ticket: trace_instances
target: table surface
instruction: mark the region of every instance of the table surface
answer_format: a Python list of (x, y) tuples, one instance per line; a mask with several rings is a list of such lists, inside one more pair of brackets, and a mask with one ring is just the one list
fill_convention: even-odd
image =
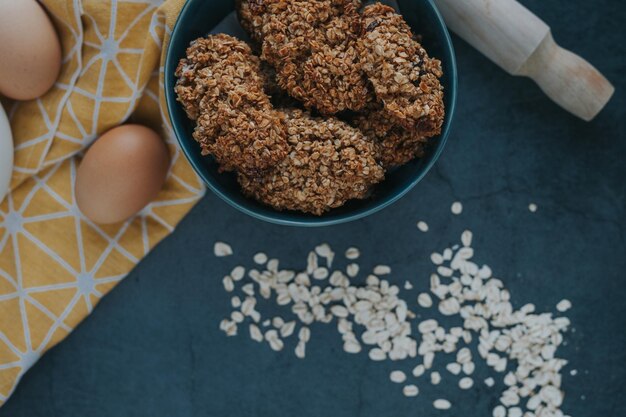
[[(556, 355), (570, 360), (562, 382), (567, 396), (562, 411), (573, 416), (626, 416), (624, 388), (626, 381), (626, 183), (625, 61), (626, 7), (616, 0), (530, 0), (523, 2), (551, 25), (556, 41), (593, 62), (617, 87), (615, 98), (592, 124), (580, 121), (556, 107), (530, 80), (510, 77), (455, 36), (459, 70), (459, 101), (454, 129), (445, 152), (433, 171), (401, 201), (369, 218), (341, 226), (311, 230), (275, 226), (257, 221), (232, 209), (209, 192), (171, 236), (158, 246), (97, 308), (65, 341), (51, 351), (25, 376), (14, 395), (0, 411), (0, 417), (143, 416), (413, 416), (418, 415), (489, 416), (501, 390), (481, 385), (467, 392), (456, 388), (456, 378), (447, 377), (437, 388), (423, 382), (418, 398), (404, 399), (398, 386), (388, 381), (388, 372), (399, 364), (371, 362), (365, 354), (344, 354), (334, 326), (313, 326), (306, 359), (299, 360), (290, 352), (277, 353), (244, 337), (227, 338), (216, 326), (229, 311), (229, 300), (221, 286), (221, 277), (237, 264), (251, 265), (251, 255), (261, 249), (281, 259), (285, 267), (301, 267), (308, 251), (320, 242), (328, 242), (339, 252), (354, 244), (362, 249), (362, 266), (384, 263), (393, 266), (392, 282), (413, 281), (416, 291), (426, 289), (430, 269), (428, 254), (454, 243), (465, 227), (474, 230), (477, 261), (489, 264), (512, 292), (514, 307), (533, 302), (540, 311), (552, 311), (560, 299), (569, 298), (575, 307), (567, 313), (573, 328)], [(218, 259), (211, 254), (215, 240), (229, 241), (237, 253), (233, 257)], [(442, 395), (455, 404), (447, 413), (434, 411), (431, 402)], [(450, 203), (461, 200), (465, 207), (461, 216), (450, 215)], [(427, 220), (431, 231), (421, 234), (414, 226), (418, 220)], [(481, 364), (476, 371), (480, 381), (489, 372)], [(532, 201), (540, 207), (535, 214), (527, 209)]]

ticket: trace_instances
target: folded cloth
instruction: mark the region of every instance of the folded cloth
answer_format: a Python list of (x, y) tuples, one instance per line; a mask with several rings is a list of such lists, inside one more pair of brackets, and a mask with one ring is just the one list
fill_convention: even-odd
[[(10, 193), (0, 204), (0, 406), (9, 397), (22, 375), (49, 349), (64, 339), (110, 290), (162, 239), (169, 233), (204, 193), (204, 187), (176, 145), (165, 109), (162, 66), (169, 35), (184, 0), (42, 0), (43, 4), (52, 18), (62, 42), (64, 56), (62, 72), (53, 89), (39, 99), (28, 102), (3, 102), (11, 121), (15, 147), (15, 164)], [(82, 216), (76, 205), (74, 195), (74, 178), (82, 151), (103, 132), (130, 119), (158, 130), (168, 145), (172, 161), (165, 186), (156, 199), (134, 218), (119, 224), (99, 226)]]

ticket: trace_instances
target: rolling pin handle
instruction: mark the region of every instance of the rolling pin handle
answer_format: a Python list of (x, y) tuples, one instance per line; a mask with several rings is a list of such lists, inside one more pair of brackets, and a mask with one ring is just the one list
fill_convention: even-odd
[(592, 120), (602, 109), (610, 99), (614, 92), (614, 88), (608, 80), (594, 67), (588, 62), (579, 56), (557, 45), (549, 32), (534, 52), (520, 69), (517, 74), (527, 76), (534, 80), (549, 97), (563, 108), (586, 121)]

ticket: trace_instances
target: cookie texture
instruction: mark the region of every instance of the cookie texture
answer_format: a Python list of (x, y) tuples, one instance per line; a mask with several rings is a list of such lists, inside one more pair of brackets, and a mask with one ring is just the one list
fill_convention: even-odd
[(260, 177), (252, 178), (243, 174), (238, 177), (243, 190), (246, 194), (279, 210), (295, 210), (320, 215), (329, 210), (340, 206), (351, 199), (362, 199), (368, 196), (373, 185), (384, 179), (384, 171), (376, 160), (375, 145), (358, 130), (333, 117), (323, 118), (313, 117), (305, 111), (285, 109), (290, 153), (275, 169)]
[(240, 171), (252, 175), (260, 173), (281, 161), (287, 154), (286, 130), (282, 114), (274, 110), (269, 98), (264, 89), (264, 79), (261, 75), (259, 58), (252, 54), (250, 47), (244, 42), (225, 34), (219, 34), (195, 40), (187, 50), (186, 57), (180, 61), (176, 73), (178, 80), (175, 88), (177, 95), (189, 118), (197, 123), (192, 137), (201, 145), (203, 155), (213, 155), (223, 171)]

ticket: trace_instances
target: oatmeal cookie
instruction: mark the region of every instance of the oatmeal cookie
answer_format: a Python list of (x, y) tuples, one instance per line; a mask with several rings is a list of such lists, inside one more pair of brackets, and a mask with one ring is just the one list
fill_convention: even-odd
[(423, 156), (428, 140), (428, 136), (418, 127), (412, 130), (408, 130), (401, 126), (396, 124), (394, 120), (390, 119), (380, 104), (369, 105), (367, 110), (353, 118), (352, 124), (360, 130), (366, 136), (374, 142), (376, 153), (376, 160), (386, 169), (396, 167), (407, 163), (412, 160)]
[(257, 175), (280, 162), (287, 154), (286, 130), (283, 115), (279, 112), (275, 111), (264, 89), (264, 80), (260, 73), (260, 59), (252, 54), (250, 47), (244, 42), (225, 34), (218, 34), (195, 40), (187, 50), (186, 57), (180, 61), (176, 71), (178, 80), (175, 88), (178, 100), (183, 106), (189, 118), (197, 123), (192, 137), (201, 145), (203, 155), (210, 154), (214, 156), (223, 171), (237, 170), (250, 175)]
[(318, 215), (342, 205), (350, 199), (362, 199), (368, 196), (372, 186), (384, 179), (384, 169), (376, 162), (374, 145), (360, 131), (333, 117), (323, 118), (311, 117), (308, 113), (298, 110), (291, 109), (285, 110), (289, 147), (289, 154), (275, 169), (260, 177), (250, 177), (244, 174), (239, 174), (238, 179), (245, 194), (279, 210), (297, 210)]
[(238, 5), (239, 14), (242, 24), (254, 39), (261, 43), (262, 59), (273, 65), (276, 70), (278, 85), (292, 96), (303, 103), (305, 107), (318, 110), (322, 114), (328, 115), (347, 110), (357, 111), (364, 107), (369, 97), (367, 80), (360, 66), (356, 41), (361, 31), (360, 16), (357, 10), (360, 5), (360, 0), (239, 0)]
[(400, 15), (391, 7), (377, 3), (364, 8), (362, 15), (362, 34), (357, 43), (362, 67), (373, 86), (378, 101), (384, 105), (384, 114), (398, 125), (410, 131), (418, 131), (419, 135), (430, 137), (440, 133), (444, 117), (443, 88), (439, 80), (442, 74), (440, 61), (429, 57), (426, 51), (415, 39), (408, 25)]

